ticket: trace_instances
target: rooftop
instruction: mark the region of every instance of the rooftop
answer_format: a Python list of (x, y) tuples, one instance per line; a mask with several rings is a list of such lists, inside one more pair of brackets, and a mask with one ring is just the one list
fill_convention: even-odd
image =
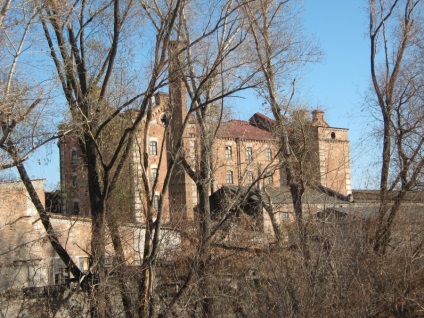
[(244, 139), (264, 141), (269, 140), (273, 140), (274, 138), (273, 134), (269, 132), (252, 125), (248, 121), (238, 120), (232, 120), (230, 121), (221, 123), (217, 136), (219, 138), (239, 138)]

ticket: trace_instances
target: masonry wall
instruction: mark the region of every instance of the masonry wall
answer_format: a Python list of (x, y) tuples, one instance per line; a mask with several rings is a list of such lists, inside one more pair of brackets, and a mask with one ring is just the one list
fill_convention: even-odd
[(62, 193), (61, 198), (61, 213), (68, 215), (76, 215), (87, 216), (91, 215), (91, 212), (88, 194), (87, 172), (77, 138), (74, 134), (68, 134), (60, 139), (58, 146), (59, 146), (60, 158), (60, 171), (61, 189)]
[[(224, 185), (232, 184), (227, 181), (227, 174), (230, 170), (233, 174), (233, 185), (250, 186), (252, 179), (258, 187), (265, 185), (272, 186), (280, 186), (280, 171), (278, 168), (278, 160), (274, 158), (277, 150), (276, 144), (272, 141), (268, 141), (248, 140), (236, 138), (220, 138), (215, 140), (213, 157), (214, 167), (214, 180), (215, 190)], [(231, 147), (231, 158), (227, 158), (227, 152), (226, 147)], [(252, 149), (252, 158), (249, 160), (247, 149), (248, 147)], [(267, 159), (267, 148), (270, 152), (270, 155)]]
[(319, 160), (319, 173), (321, 185), (336, 191), (344, 195), (352, 194), (351, 182), (349, 150), (348, 131), (347, 129), (328, 127), (317, 127), (318, 148)]
[[(46, 236), (46, 232), (35, 208), (30, 200), (24, 187), (21, 182), (12, 182), (10, 183), (0, 183), (0, 291), (12, 290), (27, 287), (37, 287), (55, 284), (54, 262), (59, 259)], [(81, 270), (88, 270), (88, 258), (91, 248), (91, 219), (79, 216), (66, 216), (58, 214), (50, 214), (50, 220), (53, 228), (60, 242)], [(145, 229), (137, 223), (121, 223), (119, 229), (121, 240), (123, 244), (125, 258), (128, 265), (139, 265), (142, 259), (144, 244)], [(160, 243), (162, 244), (159, 257), (165, 257), (169, 254), (177, 252), (181, 244), (180, 236), (177, 232), (164, 228), (161, 232)], [(33, 183), (40, 198), (44, 204), (44, 180), (35, 180)], [(113, 258), (114, 252), (111, 239), (108, 235), (106, 245), (106, 257)]]

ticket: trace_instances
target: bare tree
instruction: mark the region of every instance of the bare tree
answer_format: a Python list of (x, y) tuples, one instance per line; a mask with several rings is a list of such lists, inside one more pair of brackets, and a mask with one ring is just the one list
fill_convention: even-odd
[(2, 4), (1, 17), (1, 41), (2, 47), (1, 51), (3, 63), (0, 86), (1, 90), (0, 113), (1, 132), (0, 143), (2, 162), (2, 169), (15, 167), (37, 210), (50, 242), (56, 252), (60, 255), (75, 277), (82, 277), (81, 272), (61, 244), (58, 237), (53, 228), (48, 215), (31, 181), (24, 163), (35, 150), (59, 137), (43, 123), (51, 119), (45, 109), (49, 103), (51, 88), (48, 79), (41, 80), (30, 78), (28, 73), (35, 65), (26, 63), (27, 57), (26, 52), (32, 48), (34, 57), (38, 49), (34, 42), (35, 36), (34, 32), (35, 24), (39, 10), (32, 2), (20, 1), (7, 1)]
[[(422, 1), (369, 1), (369, 9), (370, 27), (369, 25), (371, 73), (373, 94), (372, 99), (378, 107), (383, 126), (383, 134), (380, 188), (380, 205), (378, 221), (373, 242), (373, 247), (376, 252), (385, 252), (389, 242), (394, 219), (407, 192), (413, 189), (421, 176), (424, 164), (423, 151), (423, 88), (424, 80), (422, 74), (422, 30)], [(395, 193), (393, 206), (389, 202), (391, 193)]]
[(249, 22), (249, 32), (254, 53), (257, 58), (257, 67), (260, 71), (261, 76), (258, 80), (258, 91), (261, 97), (265, 99), (268, 104), (276, 122), (275, 132), (279, 138), (280, 160), (286, 175), (287, 184), (290, 188), (298, 228), (300, 247), (306, 258), (308, 257), (302, 207), (302, 196), (305, 190), (305, 179), (298, 167), (301, 159), (297, 157), (291, 146), (288, 129), (289, 123), (286, 117), (294, 107), (293, 102), (295, 90), (295, 82), (299, 68), (306, 63), (317, 60), (317, 51), (310, 42), (303, 40), (297, 22), (298, 3), (294, 1), (286, 1), (280, 2), (264, 0), (247, 4), (243, 7), (246, 18)]
[[(125, 264), (124, 255), (118, 225), (107, 208), (109, 199), (132, 148), (136, 130), (142, 119), (148, 116), (150, 99), (156, 91), (164, 82), (163, 72), (167, 64), (167, 50), (172, 29), (181, 1), (177, 1), (163, 5), (167, 12), (150, 20), (153, 29), (149, 34), (155, 39), (150, 47), (152, 49), (151, 68), (147, 73), (148, 80), (132, 95), (124, 90), (125, 86), (129, 88), (132, 84), (126, 80), (131, 76), (125, 68), (125, 58), (132, 56), (131, 47), (126, 45), (136, 27), (133, 20), (134, 14), (142, 17), (153, 13), (145, 5), (135, 6), (133, 2), (117, 1), (103, 3), (84, 1), (76, 4), (52, 2), (40, 7), (40, 16), (44, 33), (71, 116), (73, 127), (76, 131), (88, 174), (88, 189), (92, 221), (91, 274), (97, 283), (93, 285), (95, 294), (92, 305), (92, 315), (102, 317), (106, 316), (106, 276), (104, 267), (106, 227), (110, 230), (118, 264)], [(122, 113), (129, 109), (134, 115), (124, 123), (122, 130), (113, 146), (102, 152), (102, 135), (116, 123), (123, 120)], [(133, 302), (125, 287), (125, 281), (121, 280), (122, 299), (127, 317), (134, 314)]]

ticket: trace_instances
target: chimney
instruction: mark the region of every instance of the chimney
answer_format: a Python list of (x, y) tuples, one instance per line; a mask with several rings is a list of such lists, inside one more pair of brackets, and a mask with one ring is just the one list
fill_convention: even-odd
[(312, 117), (313, 117), (311, 125), (313, 126), (320, 127), (331, 127), (325, 122), (324, 117), (324, 111), (320, 110), (314, 110), (312, 113)]
[(182, 70), (184, 61), (182, 52), (183, 46), (180, 41), (170, 41), (169, 46), (169, 91), (170, 95), (169, 108), (170, 113), (172, 122), (175, 123), (175, 128), (174, 132), (180, 129), (183, 122), (187, 114), (187, 106), (186, 87), (183, 80), (183, 74)]

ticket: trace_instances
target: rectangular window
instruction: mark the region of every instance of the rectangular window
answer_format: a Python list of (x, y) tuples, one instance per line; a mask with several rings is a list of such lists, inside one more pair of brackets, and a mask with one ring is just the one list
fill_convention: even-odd
[(159, 207), (159, 197), (158, 195), (154, 195), (153, 200), (153, 207), (156, 211)]
[(77, 174), (73, 174), (72, 177), (72, 185), (73, 187), (77, 187), (78, 185), (78, 179)]
[(229, 184), (233, 184), (233, 172), (229, 170), (228, 172), (227, 170), (226, 179), (226, 183)]
[(71, 150), (71, 163), (74, 165), (78, 164), (78, 159), (77, 150), (73, 148)]
[(89, 258), (87, 257), (79, 257), (78, 260), (78, 268), (83, 272), (85, 272), (89, 270)]
[(250, 186), (253, 182), (253, 173), (249, 171), (248, 173), (247, 171), (247, 181)]
[(52, 261), (53, 280), (53, 284), (58, 285), (64, 285), (68, 282), (70, 277), (70, 273), (63, 262), (60, 258), (53, 258)]
[(80, 211), (80, 206), (79, 201), (75, 200), (73, 202), (73, 214), (75, 215), (79, 215)]
[(265, 151), (266, 156), (266, 160), (269, 161), (271, 161), (272, 155), (271, 149), (270, 148), (266, 148), (266, 153)]
[(251, 161), (253, 160), (253, 152), (252, 147), (246, 147), (246, 160)]
[(153, 183), (155, 182), (157, 178), (158, 170), (157, 168), (151, 168), (151, 179)]
[(149, 146), (149, 154), (152, 155), (157, 155), (157, 142), (155, 141), (150, 141)]
[(273, 185), (273, 176), (271, 175), (267, 177), (266, 180), (266, 184), (269, 185)]
[(228, 159), (232, 159), (232, 147), (228, 145), (226, 146), (225, 147), (225, 158)]
[(280, 219), (281, 223), (286, 223), (289, 219), (289, 213), (287, 212), (280, 212)]

